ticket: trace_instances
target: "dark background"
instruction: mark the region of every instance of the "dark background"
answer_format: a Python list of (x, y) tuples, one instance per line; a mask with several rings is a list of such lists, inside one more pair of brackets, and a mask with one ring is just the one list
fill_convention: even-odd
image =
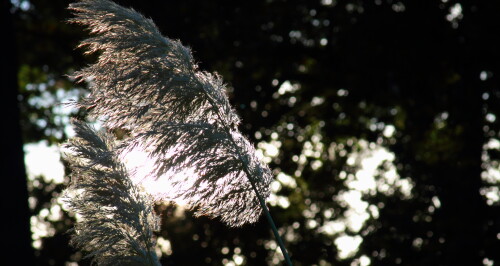
[[(281, 232), (286, 234), (285, 241), (295, 265), (359, 265), (358, 257), (365, 255), (375, 265), (487, 265), (500, 262), (500, 217), (498, 197), (498, 180), (487, 174), (488, 169), (498, 169), (499, 149), (485, 144), (498, 138), (500, 51), (500, 1), (399, 1), (393, 0), (353, 1), (136, 1), (116, 1), (134, 8), (155, 21), (162, 33), (191, 47), (202, 69), (221, 73), (230, 88), (230, 100), (244, 120), (241, 129), (254, 143), (276, 141), (281, 143), (279, 154), (269, 163), (276, 174), (282, 172), (293, 177), (298, 185), (294, 188), (283, 187), (277, 194), (289, 199), (290, 207), (271, 206), (271, 211)], [(52, 205), (65, 185), (43, 182), (26, 185), (22, 157), (22, 144), (46, 140), (54, 145), (65, 140), (64, 125), (54, 113), (53, 107), (36, 106), (29, 101), (49, 92), (55, 96), (58, 89), (71, 90), (76, 87), (64, 76), (92, 61), (93, 57), (84, 57), (74, 47), (87, 35), (80, 27), (63, 22), (71, 16), (66, 9), (70, 1), (54, 0), (2, 1), (2, 40), (1, 73), (4, 153), (2, 163), (4, 184), (2, 194), (4, 249), (8, 258), (31, 265), (63, 265), (67, 261), (78, 261), (83, 265), (90, 263), (69, 246), (66, 232), (72, 225), (73, 218), (65, 214), (60, 221), (50, 221), (55, 231), (53, 236), (43, 238), (41, 248), (30, 249), (29, 217)], [(235, 229), (209, 219), (174, 216), (175, 206), (159, 206), (164, 219), (161, 235), (172, 243), (172, 254), (163, 256), (162, 263), (169, 265), (220, 265), (232, 259), (235, 252), (241, 252), (247, 265), (275, 264), (273, 238), (264, 218), (257, 224)], [(359, 231), (347, 229), (334, 235), (323, 234), (319, 228), (330, 221), (341, 221), (349, 212), (338, 196), (350, 189), (342, 173), (355, 174), (359, 167), (346, 163), (349, 154), (362, 150), (362, 140), (384, 147), (396, 155), (393, 164), (402, 179), (411, 180), (411, 196), (406, 196), (393, 183), (391, 193), (376, 189), (363, 195), (363, 200), (378, 210), (378, 216), (372, 213)], [(345, 259), (339, 258), (335, 239), (341, 234), (362, 236), (362, 242), (355, 254)], [(305, 147), (319, 141), (323, 147), (317, 155), (304, 154)], [(276, 93), (286, 80), (300, 88), (294, 92)], [(28, 193), (38, 201), (30, 210), (27, 203)], [(394, 135), (382, 134), (389, 124), (395, 128)], [(385, 182), (384, 175), (376, 175), (377, 182)], [(15, 251), (22, 251), (21, 257), (11, 255)], [(303, 153), (305, 160), (297, 160)]]

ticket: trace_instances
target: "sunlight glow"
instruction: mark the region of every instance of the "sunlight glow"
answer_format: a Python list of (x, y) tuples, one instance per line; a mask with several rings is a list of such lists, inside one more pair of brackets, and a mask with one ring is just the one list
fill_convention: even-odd
[(40, 215), (36, 216), (31, 216), (30, 220), (32, 236), (32, 241), (33, 239), (32, 246), (36, 249), (40, 249), (42, 246), (42, 238), (50, 237), (54, 235), (56, 231), (51, 222), (47, 221), (45, 218), (50, 215), (50, 211), (47, 209), (43, 209), (40, 211)]
[(279, 86), (278, 93), (279, 95), (283, 95), (287, 93), (293, 93), (299, 90), (300, 89), (300, 85), (298, 84), (292, 84), (290, 81), (286, 80), (288, 81), (284, 81), (280, 87)]
[(163, 254), (167, 255), (168, 256), (172, 254), (172, 249), (171, 244), (169, 240), (164, 238), (160, 236), (160, 237), (157, 238), (156, 242), (157, 244), (155, 248), (156, 255), (160, 258), (161, 258)]
[(383, 131), (383, 133), (384, 137), (389, 138), (393, 136), (395, 132), (395, 127), (392, 125), (386, 125)]
[(345, 259), (352, 256), (362, 242), (362, 238), (358, 235), (354, 236), (343, 235), (335, 239), (334, 243), (339, 251), (338, 255), (340, 259)]
[(288, 198), (288, 197), (283, 196), (275, 194), (277, 193), (272, 192), (267, 200), (268, 203), (272, 206), (278, 206), (284, 209), (288, 208), (290, 206), (290, 202)]
[(482, 262), (484, 266), (492, 266), (494, 265), (494, 261), (488, 258), (484, 258)]
[(58, 184), (63, 183), (64, 179), (64, 167), (61, 162), (61, 158), (59, 148), (54, 145), (49, 146), (46, 141), (41, 141), (37, 143), (29, 144), (24, 145), (25, 157), (25, 163), (29, 180), (34, 180), (38, 176), (42, 176), (45, 181), (49, 182), (53, 182)]
[(489, 154), (489, 150), (492, 150), (496, 152), (500, 151), (500, 141), (495, 138), (490, 138), (483, 146), (482, 160), (483, 162), (483, 170), (481, 174), (482, 179), (487, 184), (480, 189), (480, 193), (484, 198), (488, 205), (498, 204), (500, 201), (500, 191), (498, 185), (500, 182), (500, 163), (496, 160), (492, 160)]
[[(131, 177), (133, 182), (142, 186), (148, 194), (152, 195), (156, 200), (173, 201), (179, 205), (185, 205), (188, 203), (182, 198), (176, 197), (175, 194), (180, 191), (184, 191), (193, 185), (196, 180), (194, 177), (199, 175), (194, 167), (186, 167), (179, 171), (175, 169), (170, 170), (158, 177), (153, 172), (156, 167), (154, 159), (150, 157), (146, 149), (140, 146), (134, 147), (136, 148), (124, 150), (120, 156)], [(225, 182), (227, 178), (222, 178), (217, 181), (220, 182)], [(200, 186), (208, 186), (208, 183), (202, 182)]]
[(277, 157), (279, 154), (279, 148), (280, 150), (282, 143), (279, 141), (274, 139), (269, 142), (262, 141), (258, 143), (257, 142), (257, 147), (256, 154), (259, 159), (266, 163), (268, 163), (272, 162), (273, 158)]
[(292, 177), (282, 172), (281, 172), (276, 176), (276, 180), (278, 180), (283, 186), (291, 188), (296, 188), (297, 186), (296, 180)]
[(276, 178), (271, 184), (271, 193), (267, 201), (271, 206), (279, 206), (284, 209), (288, 208), (290, 206), (290, 202), (288, 198), (289, 197), (278, 195), (277, 194), (283, 187), (287, 187), (293, 189), (297, 187), (297, 186), (296, 182), (294, 178), (282, 172), (280, 172), (276, 177)]
[(462, 7), (460, 3), (456, 3), (455, 5), (451, 6), (449, 10), (449, 14), (446, 17), (447, 20), (451, 22), (452, 21), (457, 19), (461, 19), (463, 16), (462, 11)]
[[(348, 145), (355, 147), (346, 157), (347, 170), (339, 172), (339, 178), (345, 182), (347, 189), (338, 193), (334, 200), (346, 209), (342, 216), (334, 215), (332, 211), (324, 211), (324, 222), (320, 224), (305, 223), (310, 228), (317, 228), (318, 232), (335, 238), (334, 242), (339, 251), (339, 258), (344, 259), (352, 257), (358, 249), (363, 240), (360, 235), (352, 236), (345, 235), (344, 231), (348, 230), (353, 233), (359, 233), (365, 225), (366, 221), (372, 217), (376, 220), (379, 216), (379, 207), (372, 205), (363, 200), (364, 196), (379, 193), (392, 196), (398, 190), (404, 199), (411, 197), (411, 192), (413, 185), (410, 178), (401, 178), (393, 162), (395, 158), (394, 154), (379, 144), (362, 140), (353, 139)], [(321, 209), (313, 203), (303, 212), (303, 216), (311, 221), (315, 221), (316, 213)], [(344, 149), (344, 144), (331, 144), (328, 152), (332, 154)], [(367, 256), (354, 259), (355, 265), (367, 265), (371, 263)], [(313, 142), (305, 144), (303, 148), (309, 148), (308, 155), (314, 156)], [(389, 128), (385, 133), (389, 138), (396, 131)], [(432, 200), (436, 208), (440, 205), (439, 198)]]
[(24, 11), (25, 11), (29, 10), (32, 6), (30, 2), (29, 1), (15, 0), (11, 0), (10, 2), (12, 3), (14, 7), (19, 8)]
[(449, 12), (446, 16), (446, 20), (447, 20), (451, 23), (453, 28), (458, 28), (458, 21), (462, 20), (463, 18), (462, 7), (460, 3), (456, 3), (456, 4), (452, 6), (449, 8)]
[(327, 235), (332, 236), (339, 233), (344, 232), (346, 228), (346, 225), (344, 221), (327, 221), (319, 228), (319, 232)]

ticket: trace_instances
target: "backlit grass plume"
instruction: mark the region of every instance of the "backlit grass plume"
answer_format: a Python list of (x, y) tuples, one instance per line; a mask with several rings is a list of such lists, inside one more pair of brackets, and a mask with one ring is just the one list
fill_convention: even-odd
[[(254, 148), (238, 130), (239, 118), (229, 104), (225, 85), (219, 76), (199, 71), (190, 51), (178, 41), (163, 37), (153, 22), (131, 9), (124, 8), (108, 0), (83, 0), (69, 6), (76, 16), (71, 21), (88, 27), (93, 37), (82, 42), (81, 47), (85, 47), (88, 53), (100, 53), (97, 62), (76, 73), (74, 78), (89, 81), (91, 94), (77, 105), (88, 109), (90, 116), (102, 120), (104, 129), (127, 129), (129, 137), (121, 143), (116, 152), (122, 154), (122, 160), (129, 162), (128, 168), (135, 182), (140, 183), (159, 200), (180, 200), (194, 209), (196, 215), (205, 215), (213, 218), (218, 217), (231, 226), (238, 226), (257, 221), (262, 211), (251, 183), (264, 199), (270, 194), (269, 185), (272, 179), (271, 170), (256, 157)], [(137, 157), (142, 158), (143, 164), (137, 164)]]
[[(91, 165), (86, 166), (89, 170), (78, 174), (73, 186), (78, 188), (80, 180), (93, 192), (97, 185), (109, 186), (108, 181), (99, 180), (100, 165), (112, 163), (119, 169), (119, 176), (130, 178), (134, 184), (140, 186), (157, 201), (174, 201), (181, 202), (194, 210), (195, 215), (218, 218), (230, 226), (239, 226), (257, 221), (264, 210), (288, 263), (291, 264), (264, 201), (270, 195), (271, 170), (257, 158), (254, 146), (238, 131), (239, 119), (229, 102), (226, 93), (226, 86), (218, 75), (200, 71), (192, 56), (190, 49), (184, 46), (178, 41), (163, 37), (153, 22), (131, 9), (124, 8), (108, 0), (82, 0), (69, 5), (75, 16), (70, 21), (87, 27), (92, 36), (81, 43), (87, 54), (98, 53), (98, 58), (95, 63), (75, 73), (74, 79), (88, 82), (90, 94), (75, 106), (87, 109), (90, 117), (102, 121), (103, 130), (110, 132), (118, 131), (126, 132), (125, 137), (118, 139), (111, 134), (104, 137), (108, 150), (102, 149), (103, 155), (92, 148), (93, 140), (86, 137), (96, 135), (88, 127), (76, 122), (77, 138), (69, 142), (68, 147), (79, 152)], [(69, 160), (75, 170), (81, 169), (79, 160)], [(91, 174), (90, 180), (85, 178), (86, 174)], [(85, 206), (75, 206), (77, 210)], [(109, 176), (101, 177), (110, 180)]]
[(153, 238), (153, 231), (159, 230), (159, 218), (153, 213), (153, 201), (135, 185), (129, 177), (127, 171), (114, 152), (114, 141), (112, 136), (103, 132), (97, 133), (89, 126), (80, 122), (74, 122), (76, 137), (70, 140), (66, 145), (68, 149), (66, 157), (72, 168), (72, 181), (70, 185), (64, 192), (64, 197), (70, 209), (78, 214), (77, 222), (73, 231), (72, 244), (89, 253), (86, 257), (92, 257), (94, 262), (100, 265), (160, 265), (155, 252), (155, 242)]

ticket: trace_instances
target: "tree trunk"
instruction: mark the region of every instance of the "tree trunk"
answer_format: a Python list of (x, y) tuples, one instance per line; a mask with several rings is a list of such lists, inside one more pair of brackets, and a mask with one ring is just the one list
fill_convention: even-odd
[(3, 157), (1, 164), (3, 182), (2, 183), (3, 190), (1, 194), (2, 214), (2, 262), (6, 265), (35, 265), (34, 251), (31, 245), (30, 219), (31, 215), (28, 204), (28, 197), (26, 173), (24, 163), (22, 135), (19, 120), (17, 77), (18, 66), (17, 61), (16, 40), (13, 22), (13, 17), (10, 11), (11, 5), (9, 0), (3, 0), (1, 4), (1, 24), (3, 28), (3, 50), (1, 63), (0, 82), (3, 95), (3, 102), (0, 106), (0, 112), (3, 117), (2, 133), (3, 145)]

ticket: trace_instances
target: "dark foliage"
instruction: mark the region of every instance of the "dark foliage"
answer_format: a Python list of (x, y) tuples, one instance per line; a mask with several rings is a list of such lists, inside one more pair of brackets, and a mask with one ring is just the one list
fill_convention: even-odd
[[(295, 265), (313, 265), (323, 261), (337, 265), (349, 265), (353, 259), (340, 260), (334, 240), (338, 235), (328, 235), (309, 225), (311, 220), (320, 225), (343, 218), (348, 210), (337, 197), (349, 188), (345, 174), (356, 173), (357, 168), (347, 163), (349, 153), (359, 150), (360, 139), (385, 147), (396, 156), (393, 163), (399, 177), (410, 180), (413, 187), (409, 198), (394, 186), (392, 194), (378, 190), (363, 194), (363, 199), (378, 210), (378, 215), (371, 215), (359, 231), (346, 228), (345, 234), (362, 236), (363, 241), (353, 258), (366, 255), (373, 265), (479, 265), (490, 260), (499, 264), (500, 213), (498, 202), (487, 198), (487, 194), (499, 195), (497, 180), (488, 178), (485, 172), (489, 167), (498, 168), (498, 149), (483, 146), (492, 139), (498, 139), (500, 49), (500, 23), (496, 18), (500, 5), (499, 1), (376, 1), (116, 1), (125, 6), (131, 6), (155, 21), (163, 34), (190, 46), (201, 68), (221, 74), (233, 89), (229, 99), (243, 119), (240, 130), (254, 142), (278, 140), (281, 144), (279, 154), (272, 158), (271, 168), (294, 177), (297, 187), (283, 187), (277, 194), (289, 198), (290, 207), (271, 206), (271, 210), (283, 231), (293, 231), (292, 237), (285, 239)], [(177, 265), (218, 265), (231, 259), (235, 253), (244, 254), (247, 265), (273, 264), (273, 250), (265, 221), (239, 229), (229, 229), (219, 222), (173, 215), (175, 207), (157, 206), (164, 209), (162, 235), (171, 241), (172, 255), (161, 258), (163, 263)], [(68, 48), (76, 45), (80, 29), (69, 29), (60, 22), (70, 16), (64, 9), (69, 2), (33, 0), (30, 11), (16, 10), (21, 65), (50, 74), (57, 78), (85, 62)], [(45, 265), (51, 260), (58, 264), (72, 255), (60, 256), (58, 246), (67, 245), (60, 233), (44, 242), (39, 264)], [(24, 123), (31, 126), (29, 116), (43, 117), (43, 110), (32, 110), (27, 103), (28, 96), (21, 85)], [(317, 157), (311, 155), (299, 160), (305, 146), (315, 144), (319, 135), (324, 148)], [(282, 94), (277, 93), (286, 81), (299, 89)], [(394, 125), (394, 134), (383, 134), (387, 125)], [(37, 131), (25, 126), (27, 136)], [(321, 167), (311, 167), (316, 161), (321, 161)], [(35, 82), (28, 76), (21, 82)], [(333, 215), (323, 215), (329, 209)], [(43, 133), (30, 139), (42, 138)]]

